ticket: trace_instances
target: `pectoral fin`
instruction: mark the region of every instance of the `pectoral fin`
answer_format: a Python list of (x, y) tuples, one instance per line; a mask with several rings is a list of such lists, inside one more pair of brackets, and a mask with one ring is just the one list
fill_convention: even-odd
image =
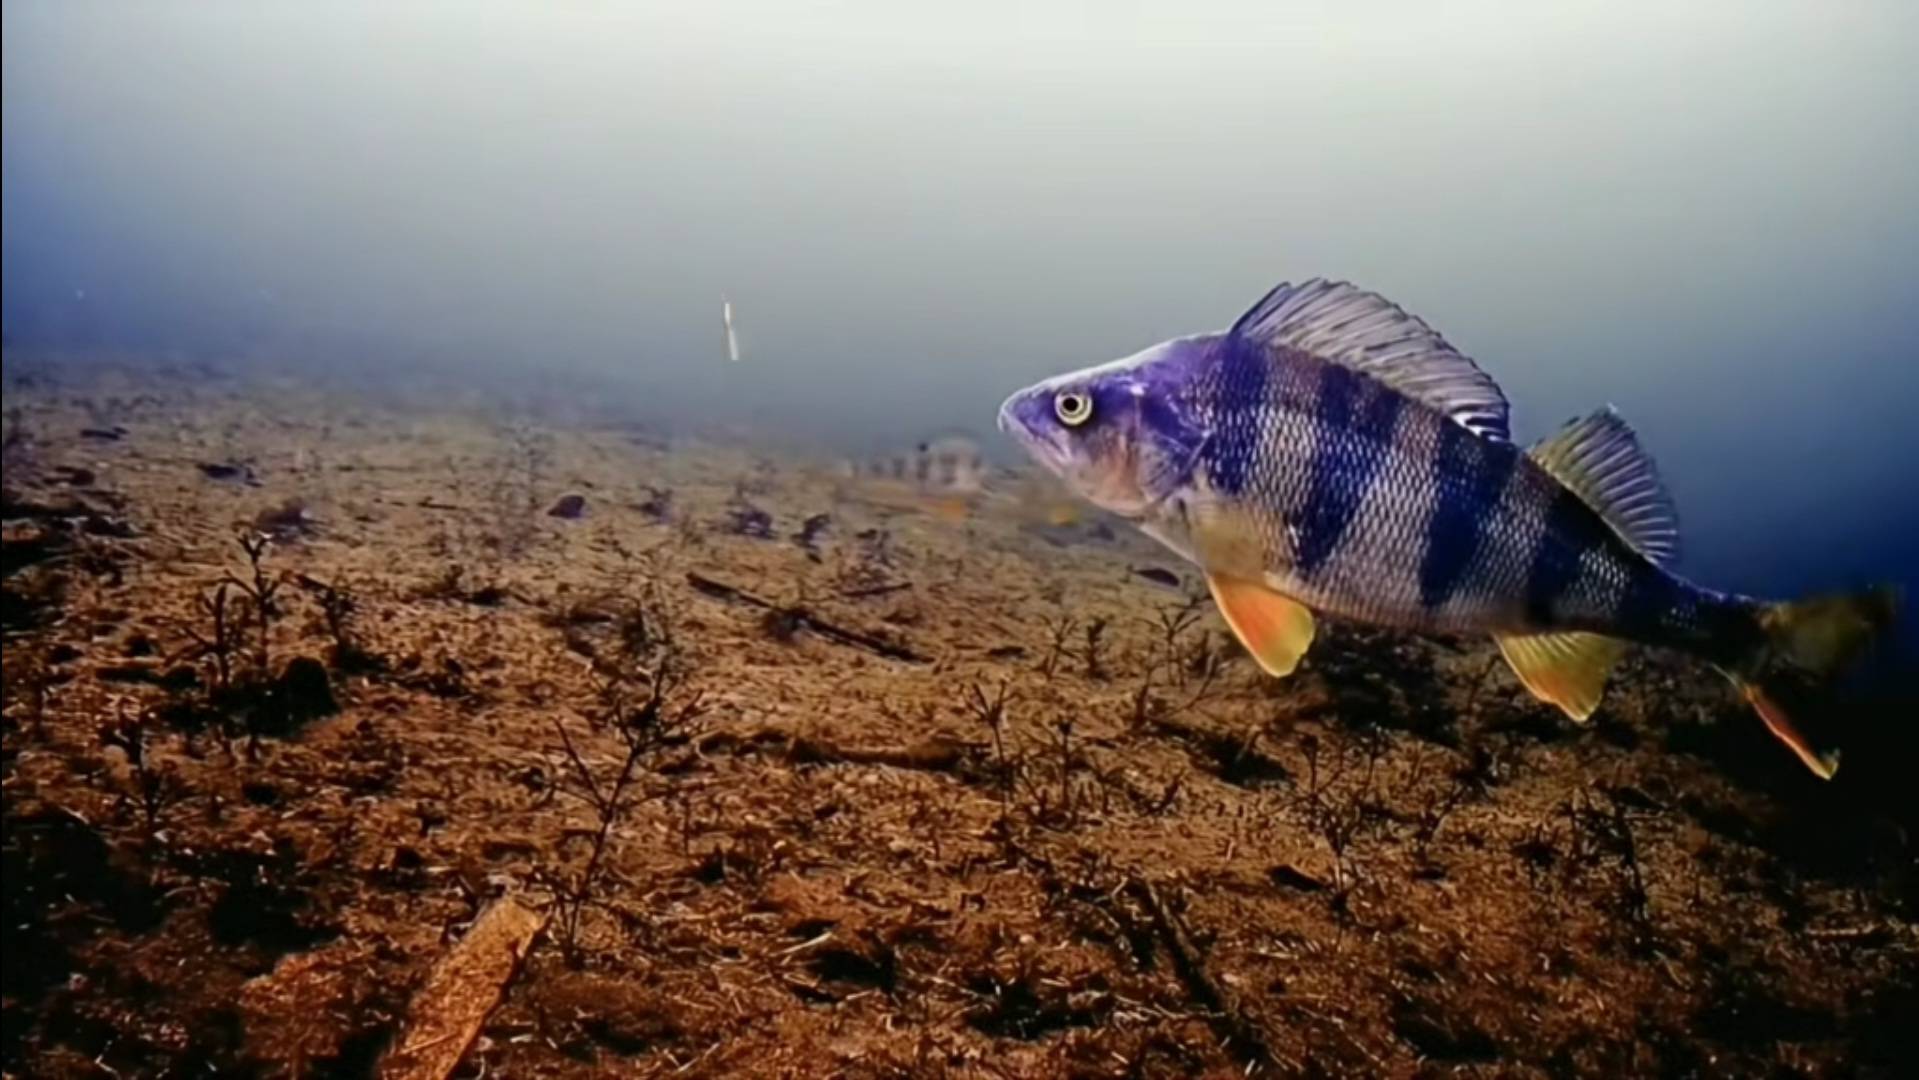
[(1269, 675), (1282, 677), (1292, 673), (1314, 638), (1314, 621), (1312, 613), (1307, 607), (1256, 582), (1208, 573), (1207, 582), (1220, 611), (1239, 640)]
[(1255, 584), (1274, 562), (1275, 553), (1269, 538), (1278, 533), (1277, 527), (1243, 505), (1211, 497), (1199, 497), (1192, 501), (1189, 511), (1189, 533), (1193, 558), (1210, 574)]
[(1624, 642), (1592, 633), (1569, 632), (1495, 637), (1503, 655), (1523, 685), (1538, 699), (1556, 705), (1577, 722), (1587, 721), (1600, 703), (1609, 671), (1624, 650)]

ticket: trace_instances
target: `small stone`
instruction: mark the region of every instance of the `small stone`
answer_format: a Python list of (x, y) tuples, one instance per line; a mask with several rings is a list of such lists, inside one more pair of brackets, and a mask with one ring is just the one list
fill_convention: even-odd
[(200, 677), (198, 672), (191, 664), (178, 664), (162, 674), (160, 682), (163, 687), (178, 692), (184, 692), (196, 689), (200, 686)]
[(568, 493), (561, 496), (548, 511), (548, 515), (553, 517), (572, 520), (582, 518), (586, 509), (586, 498), (578, 493)]
[(316, 718), (332, 714), (339, 708), (331, 688), (329, 675), (323, 663), (314, 657), (300, 656), (288, 661), (277, 682), (275, 693), (288, 723), (294, 727)]
[(301, 498), (288, 498), (277, 506), (263, 510), (254, 518), (254, 528), (259, 532), (266, 533), (281, 541), (292, 541), (313, 530), (314, 519)]

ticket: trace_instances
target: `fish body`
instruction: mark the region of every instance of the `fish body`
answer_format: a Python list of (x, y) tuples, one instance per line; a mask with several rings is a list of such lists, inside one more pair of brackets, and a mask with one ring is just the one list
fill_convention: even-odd
[(1491, 378), (1423, 322), (1378, 295), (1347, 284), (1316, 281), (1277, 287), (1226, 331), (1175, 339), (1122, 360), (1047, 380), (1014, 394), (1000, 409), (1000, 426), (1084, 497), (1124, 517), (1202, 569), (1228, 623), (1269, 673), (1287, 675), (1312, 642), (1314, 612), (1417, 631), (1492, 635), (1527, 688), (1582, 721), (1597, 707), (1608, 671), (1626, 641), (1677, 649), (1702, 657), (1730, 674), (1777, 734), (1823, 776), (1836, 768), (1836, 755), (1814, 750), (1763, 688), (1767, 672), (1782, 661), (1826, 664), (1884, 627), (1890, 604), (1878, 595), (1782, 605), (1702, 588), (1671, 571), (1679, 546), (1675, 512), (1653, 465), (1624, 421), (1609, 408), (1578, 419), (1531, 449), (1510, 442), (1505, 398)]
[[(1685, 632), (1693, 612), (1730, 599), (1688, 586), (1629, 545), (1586, 502), (1513, 443), (1474, 434), (1436, 408), (1335, 364), (1302, 353), (1274, 358), (1270, 385), (1253, 400), (1239, 400), (1223, 385), (1201, 386), (1216, 431), (1243, 428), (1253, 435), (1243, 441), (1221, 436), (1210, 443), (1190, 487), (1173, 493), (1146, 524), (1176, 550), (1193, 551), (1195, 519), (1228, 512), (1247, 535), (1249, 561), (1236, 568), (1316, 610), (1359, 621), (1427, 632), (1500, 634), (1568, 630), (1625, 633), (1635, 638)], [(1199, 366), (1225, 366), (1200, 352)]]

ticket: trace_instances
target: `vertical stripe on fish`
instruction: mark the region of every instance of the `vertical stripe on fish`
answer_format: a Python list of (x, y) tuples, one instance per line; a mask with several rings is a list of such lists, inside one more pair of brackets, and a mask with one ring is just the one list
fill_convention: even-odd
[(1293, 523), (1297, 532), (1295, 564), (1301, 576), (1311, 577), (1334, 555), (1393, 446), (1393, 434), (1404, 398), (1395, 392), (1343, 367), (1327, 366), (1320, 370), (1312, 427), (1314, 440), (1305, 502)]
[(1433, 477), (1438, 489), (1426, 527), (1419, 579), (1421, 604), (1429, 611), (1439, 611), (1466, 582), (1469, 569), (1474, 566), (1519, 455), (1509, 444), (1488, 443), (1453, 423), (1438, 424)]

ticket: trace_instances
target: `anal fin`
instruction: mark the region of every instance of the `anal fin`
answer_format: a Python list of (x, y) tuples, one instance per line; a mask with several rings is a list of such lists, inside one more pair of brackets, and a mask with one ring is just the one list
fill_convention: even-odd
[(1207, 574), (1208, 585), (1219, 609), (1236, 636), (1268, 675), (1283, 677), (1291, 674), (1313, 640), (1315, 628), (1312, 612), (1304, 605), (1272, 590), (1260, 583), (1239, 578)]
[(1610, 670), (1625, 648), (1622, 641), (1582, 631), (1495, 637), (1502, 653), (1522, 684), (1536, 697), (1559, 707), (1575, 721), (1586, 722), (1599, 705)]

